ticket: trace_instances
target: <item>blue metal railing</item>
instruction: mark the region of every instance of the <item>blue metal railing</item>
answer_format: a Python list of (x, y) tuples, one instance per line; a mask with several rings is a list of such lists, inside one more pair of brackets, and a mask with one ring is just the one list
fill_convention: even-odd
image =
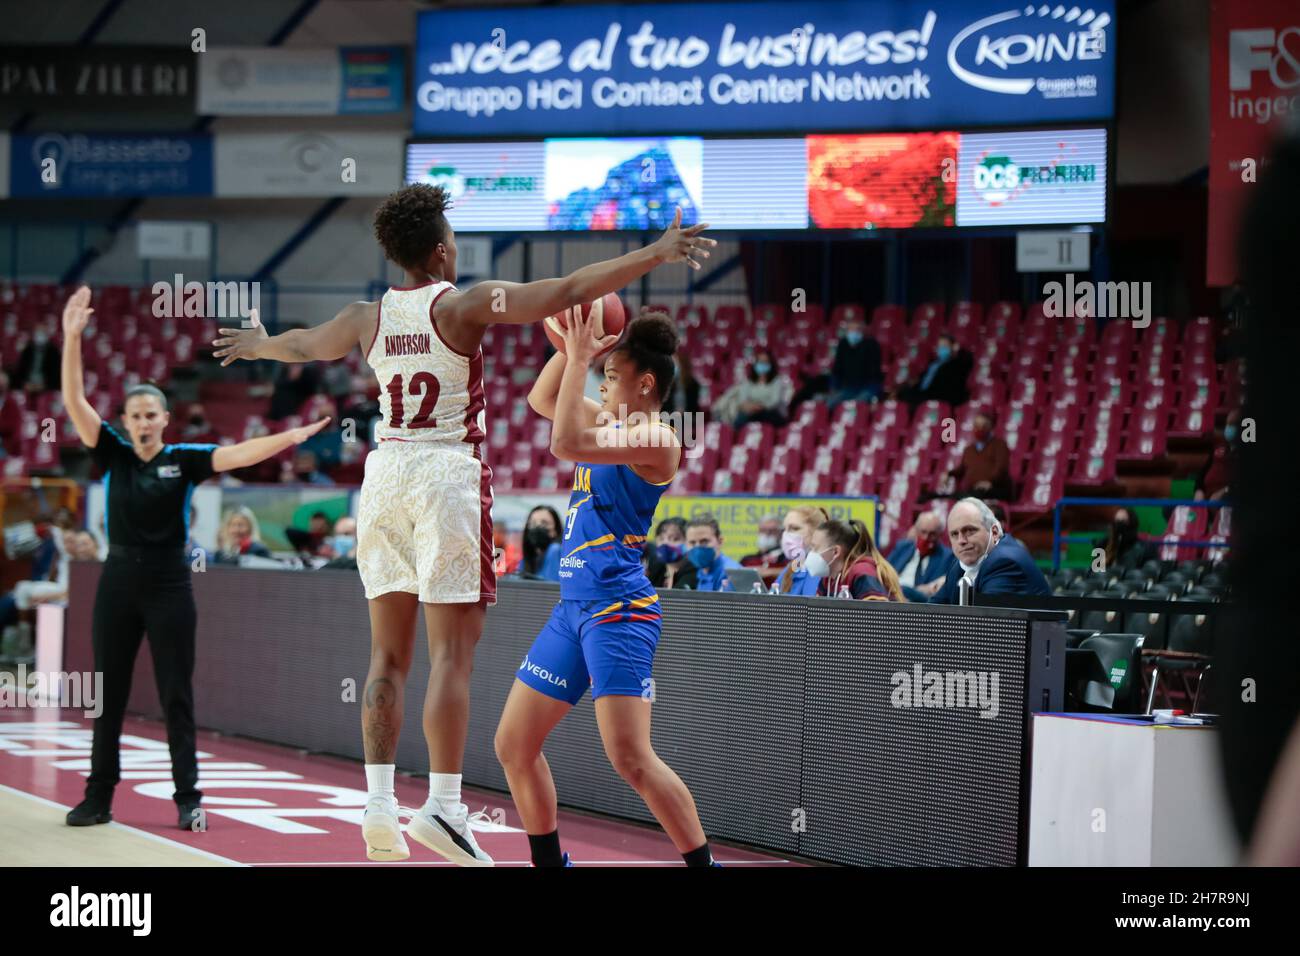
[[(1112, 506), (1135, 507), (1148, 506), (1165, 508), (1185, 506), (1189, 507), (1220, 508), (1231, 505), (1230, 501), (1216, 500), (1141, 498), (1064, 497), (1058, 500), (1053, 509), (1053, 570), (1059, 570), (1061, 563), (1061, 542), (1095, 542), (1097, 535), (1063, 535), (1061, 529), (1063, 509), (1069, 506)], [(1162, 537), (1140, 539), (1148, 543), (1157, 544), (1176, 543), (1181, 546), (1196, 547), (1228, 547), (1227, 542), (1204, 540), (1174, 539)]]

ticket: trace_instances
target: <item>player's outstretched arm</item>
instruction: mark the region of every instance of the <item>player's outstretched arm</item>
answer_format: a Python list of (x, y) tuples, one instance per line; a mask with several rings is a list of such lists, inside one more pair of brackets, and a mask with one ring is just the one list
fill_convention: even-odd
[(220, 329), (221, 338), (213, 341), (214, 357), (221, 358), (223, 368), (238, 359), (252, 360), (263, 359), (289, 363), (341, 359), (361, 342), (367, 333), (373, 333), (377, 307), (375, 303), (356, 302), (347, 306), (331, 320), (311, 328), (290, 330), (275, 336), (269, 336), (259, 318), (257, 310), (252, 310), (250, 318), (254, 325), (247, 329)]
[(93, 310), (89, 305), (91, 294), (88, 286), (82, 286), (68, 299), (63, 314), (64, 345), (61, 360), (61, 390), (63, 403), (83, 444), (92, 449), (98, 444), (102, 418), (85, 397), (81, 347), (82, 335)]
[(594, 357), (616, 343), (617, 336), (596, 337), (593, 318), (589, 315), (571, 319), (565, 331), (565, 354), (555, 356), (564, 362), (553, 422), (551, 445), (552, 454), (563, 460), (603, 464), (623, 464), (645, 467), (661, 474), (671, 474), (676, 466), (680, 452), (676, 436), (661, 424), (649, 422), (614, 428), (614, 416), (600, 413), (594, 425), (588, 418), (589, 410), (584, 403), (584, 382), (587, 368)]
[(585, 266), (565, 277), (520, 283), (491, 280), (482, 282), (465, 292), (445, 295), (436, 306), (436, 316), (454, 321), (484, 325), (497, 323), (526, 324), (539, 321), (574, 305), (590, 303), (609, 293), (617, 291), (662, 264), (684, 262), (696, 270), (717, 242), (700, 234), (708, 227), (707, 222), (681, 229), (681, 210), (679, 206), (672, 223), (660, 238), (650, 245), (617, 258)]
[(288, 430), (277, 434), (267, 435), (231, 445), (217, 447), (212, 454), (212, 466), (214, 471), (223, 472), (255, 465), (293, 446), (301, 443), (322, 429), (330, 420), (328, 416), (311, 424)]

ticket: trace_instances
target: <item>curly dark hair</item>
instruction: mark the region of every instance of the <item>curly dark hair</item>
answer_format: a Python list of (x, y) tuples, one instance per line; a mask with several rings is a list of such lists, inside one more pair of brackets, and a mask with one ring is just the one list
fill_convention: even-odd
[(376, 237), (387, 259), (408, 271), (423, 268), (436, 245), (446, 241), (450, 227), (444, 212), (452, 206), (450, 196), (444, 187), (418, 183), (405, 186), (385, 199), (375, 214), (374, 227)]
[(629, 323), (624, 337), (614, 351), (628, 354), (638, 373), (649, 371), (654, 373), (658, 400), (662, 405), (670, 391), (677, 370), (673, 358), (679, 343), (679, 336), (675, 325), (666, 312), (643, 307), (638, 318)]

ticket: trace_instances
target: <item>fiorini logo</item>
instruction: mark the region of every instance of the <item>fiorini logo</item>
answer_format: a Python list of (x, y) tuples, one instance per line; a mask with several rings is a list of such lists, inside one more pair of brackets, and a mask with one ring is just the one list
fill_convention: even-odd
[(456, 199), (468, 193), (528, 193), (538, 191), (536, 176), (465, 176), (452, 166), (431, 167), (426, 176), (426, 182), (445, 188), (452, 199)]
[(1037, 67), (1048, 64), (1102, 59), (1106, 52), (1105, 28), (1110, 24), (1111, 15), (1073, 6), (1032, 4), (983, 18), (957, 33), (949, 45), (948, 64), (954, 75), (966, 83), (989, 92), (1022, 95), (1036, 89), (1046, 98), (1096, 96), (1096, 75), (1039, 77)]
[(991, 206), (999, 206), (1033, 186), (1070, 187), (1097, 183), (1097, 164), (1064, 162), (1065, 147), (1062, 143), (1061, 155), (1049, 162), (1038, 165), (1021, 166), (1006, 155), (987, 154), (972, 169), (972, 184), (977, 194)]

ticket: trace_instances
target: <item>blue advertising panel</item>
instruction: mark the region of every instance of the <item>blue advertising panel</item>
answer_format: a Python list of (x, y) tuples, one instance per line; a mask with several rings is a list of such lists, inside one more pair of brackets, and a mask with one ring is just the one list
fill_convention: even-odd
[(405, 101), (405, 49), (400, 47), (342, 47), (339, 51), (341, 71), (340, 113), (384, 113), (401, 111)]
[(42, 134), (13, 134), (11, 141), (11, 195), (15, 197), (96, 198), (174, 195), (211, 195), (213, 188), (213, 160), (211, 136), (205, 135), (160, 133), (156, 134)]
[(419, 17), (413, 76), (414, 126), (416, 133), (443, 136), (718, 133), (749, 131), (921, 129), (1109, 120), (1114, 112), (1114, 0), (1077, 5), (1028, 3), (1024, 0), (899, 0), (895, 2), (781, 2), (765, 2), (424, 11)]

